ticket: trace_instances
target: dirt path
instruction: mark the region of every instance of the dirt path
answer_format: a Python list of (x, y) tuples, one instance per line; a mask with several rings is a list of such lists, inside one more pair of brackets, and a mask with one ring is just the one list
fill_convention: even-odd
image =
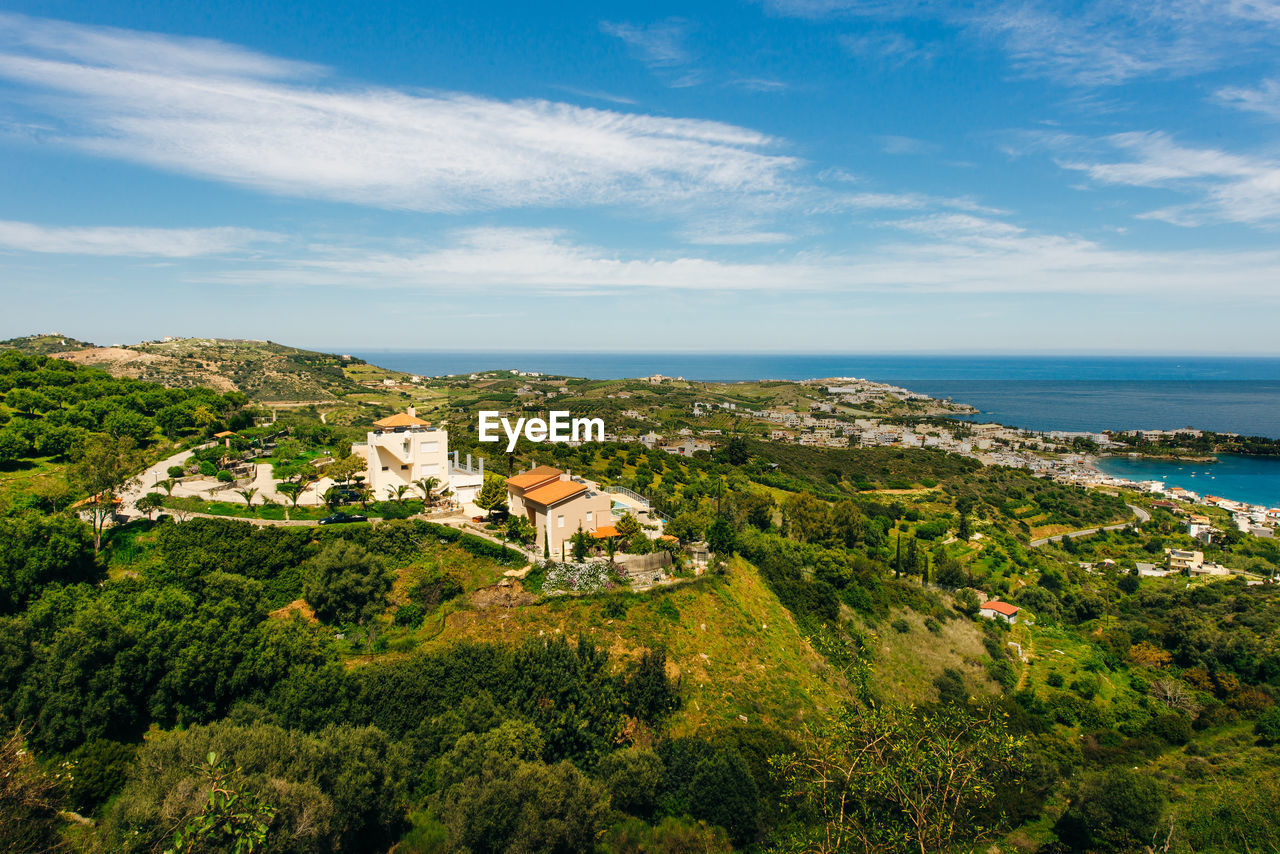
[(1034, 643), (1033, 634), (1028, 626), (1025, 632), (1025, 645), (1020, 643), (1019, 648), (1021, 653), (1022, 665), (1017, 683), (1014, 690), (1016, 692), (1024, 689), (1029, 678), (1034, 652)]

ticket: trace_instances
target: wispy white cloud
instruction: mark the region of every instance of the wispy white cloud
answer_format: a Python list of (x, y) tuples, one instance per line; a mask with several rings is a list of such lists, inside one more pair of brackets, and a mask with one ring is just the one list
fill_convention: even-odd
[(814, 19), (841, 17), (889, 21), (916, 18), (940, 22), (977, 43), (996, 43), (1020, 72), (1083, 86), (1111, 85), (1145, 77), (1183, 77), (1230, 66), (1272, 54), (1280, 23), (1280, 4), (1274, 0), (1229, 0), (1215, 4), (1201, 0), (1153, 0), (1137, 3), (1126, 0), (1091, 0), (1066, 7), (1027, 0), (991, 0), (975, 3), (883, 2), (879, 0), (764, 0), (765, 7), (779, 14)]
[(55, 129), (43, 135), (45, 142), (274, 193), (420, 211), (455, 212), (526, 206), (676, 206), (702, 202), (745, 205), (786, 194), (800, 161), (776, 152), (778, 141), (750, 129), (711, 121), (666, 118), (536, 100), (504, 101), (456, 93), (414, 94), (385, 89), (317, 85), (313, 71), (220, 44), (4, 16), (0, 77), (28, 87), (27, 98)]
[(1280, 279), (1280, 251), (1233, 252), (1213, 251), (1144, 252), (1116, 250), (1079, 237), (1036, 233), (996, 220), (960, 214), (920, 216), (895, 223), (904, 237), (855, 254), (796, 252), (762, 261), (735, 261), (684, 253), (646, 255), (580, 244), (560, 230), (472, 229), (454, 233), (445, 244), (411, 251), (372, 252), (356, 248), (333, 248), (324, 253), (253, 269), (223, 273), (213, 280), (226, 283), (411, 289), (424, 292), (470, 293), (479, 288), (525, 296), (578, 294), (596, 295), (655, 290), (742, 292), (1065, 294), (1080, 295), (1159, 295), (1164, 298), (1202, 293), (1206, 281), (1231, 281), (1235, 295), (1273, 302), (1280, 298), (1274, 283)]
[(1214, 95), (1221, 102), (1237, 109), (1259, 113), (1273, 119), (1280, 119), (1280, 79), (1271, 78), (1263, 81), (1255, 87), (1222, 87)]
[(835, 211), (912, 211), (933, 210), (938, 211), (955, 210), (992, 215), (1004, 215), (1008, 212), (981, 204), (972, 199), (964, 197), (943, 197), (920, 193), (857, 192), (834, 195), (813, 209), (830, 212)]
[(895, 68), (914, 62), (931, 60), (934, 52), (934, 46), (919, 43), (898, 32), (886, 31), (875, 31), (856, 34), (842, 34), (839, 38), (839, 42), (848, 53), (861, 59)]
[(561, 85), (551, 87), (563, 92), (594, 100), (629, 106), (637, 104), (635, 99), (599, 90), (593, 90)]
[(26, 252), (80, 255), (171, 258), (187, 258), (243, 252), (255, 245), (279, 240), (280, 236), (272, 233), (231, 227), (180, 229), (172, 228), (110, 227), (104, 226), (82, 227), (48, 226), (16, 221), (0, 221), (0, 248)]
[(3, 52), (32, 51), (75, 62), (91, 57), (94, 63), (103, 67), (189, 76), (240, 77), (279, 79), (318, 76), (323, 70), (312, 64), (271, 57), (216, 40), (155, 34), (109, 27), (79, 26), (60, 21), (0, 12), (0, 48)]
[(680, 236), (686, 243), (707, 246), (745, 246), (788, 243), (796, 240), (796, 235), (781, 231), (769, 230), (758, 221), (735, 221), (731, 219), (719, 221), (705, 221), (692, 228), (685, 230)]
[(599, 24), (602, 32), (617, 37), (627, 44), (635, 56), (658, 75), (669, 87), (682, 88), (699, 85), (705, 77), (701, 69), (694, 66), (695, 55), (688, 45), (688, 38), (692, 28), (690, 22), (680, 18), (669, 18), (665, 20), (643, 25), (603, 21)]
[(888, 154), (901, 155), (934, 155), (942, 152), (942, 147), (936, 143), (909, 137), (894, 135), (880, 136), (881, 150)]
[(1186, 226), (1225, 222), (1269, 226), (1280, 224), (1280, 160), (1259, 156), (1237, 154), (1214, 148), (1197, 148), (1180, 145), (1165, 133), (1132, 132), (1113, 135), (1104, 140), (1113, 150), (1129, 155), (1127, 160), (1115, 160), (1098, 156), (1063, 158), (1059, 161), (1062, 166), (1085, 173), (1096, 182), (1104, 184), (1168, 189), (1195, 197), (1193, 201), (1146, 212), (1141, 216)]
[(638, 57), (647, 65), (658, 68), (669, 68), (687, 65), (694, 58), (686, 43), (690, 27), (688, 22), (679, 18), (670, 18), (663, 21), (642, 25), (604, 21), (600, 23), (601, 30), (622, 40), (635, 51)]
[(751, 92), (768, 93), (775, 93), (790, 90), (790, 84), (780, 80), (754, 77), (731, 80), (729, 85)]
[(877, 17), (885, 18), (904, 17), (926, 10), (932, 5), (922, 0), (763, 0), (764, 7), (780, 15), (814, 19), (819, 19), (834, 16)]

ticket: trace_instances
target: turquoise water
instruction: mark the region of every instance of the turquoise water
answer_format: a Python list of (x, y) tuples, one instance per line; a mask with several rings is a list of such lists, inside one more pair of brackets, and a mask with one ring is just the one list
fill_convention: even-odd
[(1104, 457), (1098, 461), (1098, 468), (1109, 475), (1136, 481), (1163, 480), (1167, 486), (1180, 486), (1202, 495), (1214, 495), (1240, 501), (1280, 508), (1280, 459), (1222, 455), (1217, 463), (1203, 463), (1180, 461), (1167, 461), (1119, 456)]

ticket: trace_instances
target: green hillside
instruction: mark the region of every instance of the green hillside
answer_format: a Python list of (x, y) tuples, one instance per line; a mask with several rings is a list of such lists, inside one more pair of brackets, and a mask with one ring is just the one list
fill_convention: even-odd
[(0, 351), (11, 350), (34, 355), (50, 355), (58, 353), (95, 347), (96, 345), (73, 338), (54, 333), (31, 335), (0, 341)]
[[(625, 440), (569, 446), (522, 443), (487, 467), (500, 476), (540, 462), (650, 493), (668, 540), (633, 528), (616, 543), (622, 554), (670, 553), (674, 565), (663, 583), (645, 589), (620, 576), (603, 545), (581, 541), (577, 561), (533, 560), (501, 542), (528, 536), (519, 524), (418, 516), (427, 498), (371, 503), (354, 485), (325, 499), (370, 514), (378, 523), (313, 525), (321, 510), (161, 496), (128, 521), (112, 519), (127, 481), (145, 465), (186, 447), (195, 453), (173, 476), (234, 466), (244, 452), (294, 484), (344, 465), (366, 418), (408, 401), (447, 414), (535, 382), (570, 407), (641, 406), (649, 383), (514, 377), (418, 381), (338, 357), (249, 342), (177, 342), (106, 353), (142, 364), (215, 365), (222, 389), (151, 382), (41, 355), (0, 352), (0, 610), (1, 842), (11, 850), (162, 852), (180, 840), (187, 850), (334, 851), (518, 851), (637, 851), (1142, 851), (1158, 833), (1172, 851), (1268, 850), (1280, 830), (1271, 793), (1280, 772), (1280, 587), (1265, 582), (1280, 564), (1276, 541), (1227, 530), (1207, 544), (1190, 539), (1181, 518), (1142, 495), (1104, 493), (924, 449), (815, 449), (730, 438), (713, 451), (680, 456)], [(1165, 549), (1194, 547), (1229, 571), (1223, 577), (1139, 577), (1138, 564), (1162, 562)], [(331, 393), (331, 399), (287, 407), (274, 422), (236, 383), (267, 395), (284, 376), (309, 378), (292, 392)], [(979, 604), (992, 597), (1019, 608), (1015, 625), (981, 617)], [(1116, 530), (1032, 546), (1045, 532), (1119, 526)], [(484, 452), (464, 423), (450, 429), (454, 447)], [(685, 548), (706, 542), (711, 560), (695, 567)]]

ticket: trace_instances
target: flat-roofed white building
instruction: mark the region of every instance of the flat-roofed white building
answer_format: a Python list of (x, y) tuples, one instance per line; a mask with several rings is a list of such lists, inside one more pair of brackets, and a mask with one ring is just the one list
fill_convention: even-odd
[(417, 417), (413, 406), (405, 411), (374, 422), (363, 446), (355, 445), (352, 450), (364, 456), (367, 464), (367, 483), (377, 501), (394, 498), (396, 486), (405, 485), (417, 492), (414, 482), (426, 478), (437, 478), (436, 494), (451, 490), (460, 503), (472, 501), (483, 482), (484, 460), (479, 458), (478, 465), (473, 465), (472, 457), (468, 454), (465, 468), (459, 464), (456, 453), (450, 458), (447, 429)]
[(1203, 552), (1195, 550), (1167, 549), (1169, 569), (1175, 572), (1194, 574), (1204, 565)]

